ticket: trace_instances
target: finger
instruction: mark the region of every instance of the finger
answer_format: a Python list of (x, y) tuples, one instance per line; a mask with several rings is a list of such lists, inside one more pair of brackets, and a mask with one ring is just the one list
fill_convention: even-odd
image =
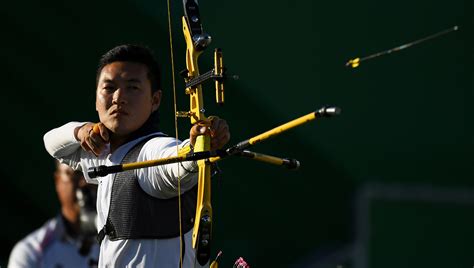
[(94, 151), (96, 151), (102, 147), (103, 143), (101, 143), (101, 140), (97, 140), (97, 138), (92, 136), (95, 135), (95, 136), (98, 135), (92, 132), (91, 131), (91, 136), (86, 139), (86, 141), (89, 147)]
[[(93, 137), (90, 137), (86, 139), (86, 142), (88, 146), (91, 150), (90, 150), (94, 155), (98, 156), (100, 153), (102, 149), (100, 148), (102, 147), (101, 145), (96, 143), (92, 138)], [(91, 132), (92, 135), (95, 135), (93, 134), (95, 133)]]
[(219, 144), (223, 145), (227, 143), (229, 141), (230, 137), (230, 133), (227, 125), (221, 125), (218, 129), (214, 131), (214, 136), (212, 136), (212, 140), (215, 140), (219, 142)]
[(100, 123), (96, 123), (96, 125), (95, 123), (92, 129), (94, 133), (100, 134)]
[(209, 116), (208, 119), (210, 122), (211, 126), (213, 126), (213, 127), (218, 125), (220, 122), (221, 121), (225, 121), (225, 120), (218, 118), (220, 117), (214, 116)]
[(213, 121), (212, 129), (214, 133), (213, 134), (215, 135), (212, 135), (213, 137), (220, 134), (220, 133), (224, 133), (229, 131), (229, 129), (228, 125), (226, 121), (222, 119), (218, 119)]
[[(92, 152), (97, 156), (98, 155), (102, 152), (108, 142), (106, 139), (108, 139), (108, 131), (106, 127), (101, 123), (98, 123), (93, 125), (92, 130), (91, 128), (88, 134), (89, 134), (86, 140), (88, 147), (90, 147)], [(105, 140), (103, 136), (103, 135), (105, 135)]]
[(77, 139), (82, 142), (89, 136), (93, 128), (93, 124), (89, 123), (86, 124), (79, 128), (77, 135)]
[(218, 133), (222, 133), (227, 132), (229, 131), (229, 127), (226, 121), (224, 120), (220, 120), (219, 123), (216, 123), (216, 127), (215, 125), (214, 130)]
[(93, 129), (94, 130), (89, 131), (89, 134), (87, 138), (90, 144), (94, 147), (101, 147), (104, 143), (104, 142), (101, 136), (100, 137), (100, 132), (98, 129), (99, 132), (97, 132)]
[(95, 123), (93, 127), (91, 132), (90, 130), (89, 135), (93, 142), (96, 147), (102, 148), (107, 142), (108, 144), (109, 135), (108, 130), (103, 123)]
[(215, 136), (216, 132), (219, 128), (220, 123), (221, 119), (219, 117), (215, 116), (209, 116), (208, 119), (210, 122), (210, 136), (213, 137)]
[(105, 125), (101, 123), (98, 123), (94, 125), (93, 131), (98, 134), (99, 134), (103, 141), (107, 143), (109, 140), (109, 131), (105, 126)]
[(94, 134), (94, 124), (90, 123), (87, 124), (83, 126), (82, 126), (79, 132), (82, 133), (78, 136), (80, 136), (80, 145), (85, 151), (90, 152), (96, 155), (96, 156), (100, 153), (101, 149), (100, 143), (96, 142), (93, 136), (98, 134)]
[(211, 116), (207, 117), (207, 120), (211, 122), (211, 125), (214, 121), (219, 120), (221, 119), (218, 117), (218, 116)]
[(207, 130), (207, 127), (199, 125), (194, 125), (191, 129), (190, 135), (195, 136), (197, 136), (205, 134)]
[(197, 136), (204, 135), (207, 131), (207, 127), (197, 124), (190, 129), (190, 141), (192, 145), (194, 145), (196, 140)]
[(213, 121), (211, 125), (208, 129), (210, 135), (213, 139), (216, 135), (216, 131), (218, 131), (218, 123), (215, 121)]
[(83, 150), (89, 152), (93, 151), (92, 150), (85, 140), (83, 141), (81, 141), (80, 144)]
[(230, 134), (229, 132), (225, 132), (223, 133), (222, 133), (218, 136), (212, 139), (211, 142), (211, 148), (214, 149), (220, 149), (226, 144), (227, 144), (230, 139)]
[(96, 155), (96, 156), (98, 155), (95, 151), (94, 145), (91, 142), (89, 138), (85, 138), (80, 144), (83, 149), (84, 150), (88, 152), (90, 152)]

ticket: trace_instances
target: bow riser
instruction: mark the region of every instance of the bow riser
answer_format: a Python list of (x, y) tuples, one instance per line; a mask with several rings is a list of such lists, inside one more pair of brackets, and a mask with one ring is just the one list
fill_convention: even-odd
[[(211, 167), (208, 161), (200, 160), (198, 163), (199, 170), (198, 179), (198, 188), (195, 221), (193, 231), (193, 247), (196, 251), (196, 257), (198, 264), (208, 268), (210, 256), (210, 249), (212, 230), (212, 217), (211, 194)], [(182, 17), (183, 31), (187, 47), (186, 56), (187, 76), (186, 80), (189, 81), (195, 77), (199, 76), (198, 59), (203, 50), (196, 50), (186, 17)], [(186, 93), (190, 95), (190, 108), (189, 115), (191, 120), (191, 124), (207, 124), (208, 121), (205, 115), (201, 85), (200, 84), (186, 89)], [(210, 151), (210, 136), (207, 134), (197, 137), (194, 147), (195, 152)]]

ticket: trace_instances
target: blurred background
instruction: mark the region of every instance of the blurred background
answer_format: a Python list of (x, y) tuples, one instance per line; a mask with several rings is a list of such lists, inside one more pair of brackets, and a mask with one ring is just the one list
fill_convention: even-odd
[[(227, 82), (225, 107), (213, 105), (214, 89), (210, 83), (205, 89), (207, 113), (221, 116), (229, 122), (232, 134), (231, 145), (327, 105), (342, 107), (342, 114), (334, 118), (315, 121), (253, 147), (256, 152), (297, 159), (303, 164), (297, 172), (247, 159), (228, 159), (220, 163), (222, 173), (213, 180), (214, 232), (213, 255), (222, 249), (221, 267), (231, 267), (236, 258), (242, 256), (254, 267), (472, 267), (474, 263), (474, 152), (473, 0), (380, 2), (372, 0), (354, 1), (201, 1), (200, 8), (204, 28), (213, 38), (211, 48), (201, 56), (201, 72), (212, 67), (212, 48), (222, 47), (228, 72), (240, 76), (240, 80)], [(145, 0), (85, 1), (6, 1), (0, 10), (2, 69), (2, 141), (0, 193), (1, 220), (0, 237), (0, 266), (5, 268), (12, 245), (59, 212), (53, 181), (54, 163), (44, 148), (42, 138), (46, 131), (70, 121), (98, 121), (95, 109), (95, 75), (98, 58), (110, 48), (123, 43), (140, 43), (152, 47), (163, 66), (164, 96), (161, 108), (162, 131), (174, 135), (173, 101), (166, 2)], [(364, 62), (356, 69), (345, 67), (347, 60), (385, 50), (447, 29), (459, 25), (459, 30), (399, 52)], [(181, 30), (182, 3), (174, 0), (171, 14), (176, 72), (185, 68), (184, 59), (185, 46)], [(182, 81), (178, 76), (178, 109), (187, 110), (188, 102)], [(189, 127), (189, 119), (180, 119), (180, 137), (185, 140)]]

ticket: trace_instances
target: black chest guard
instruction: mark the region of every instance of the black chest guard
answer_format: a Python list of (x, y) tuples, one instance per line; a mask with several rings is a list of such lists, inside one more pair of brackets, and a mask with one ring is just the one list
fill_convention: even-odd
[[(113, 183), (109, 211), (105, 226), (99, 233), (98, 238), (100, 243), (106, 234), (110, 240), (135, 239), (154, 239), (178, 237), (180, 235), (179, 228), (179, 220), (178, 197), (167, 199), (160, 199), (149, 195), (140, 187), (137, 176), (133, 170), (116, 173)], [(193, 228), (196, 206), (197, 186), (181, 195), (182, 225), (184, 234)], [(150, 139), (157, 136), (153, 136), (139, 143), (128, 152), (122, 161), (122, 164), (136, 161), (143, 145)]]

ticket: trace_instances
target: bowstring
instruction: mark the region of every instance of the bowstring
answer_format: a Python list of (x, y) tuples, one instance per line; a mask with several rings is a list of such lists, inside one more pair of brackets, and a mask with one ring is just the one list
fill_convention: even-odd
[[(171, 13), (170, 0), (167, 0), (168, 25), (170, 47), (171, 71), (172, 75), (172, 82), (173, 94), (174, 106), (175, 136), (177, 142), (179, 137), (178, 132), (178, 128), (177, 107), (176, 80), (175, 75), (173, 42), (171, 18)], [(180, 237), (179, 242), (180, 247), (179, 254), (179, 260), (180, 266), (178, 267), (183, 267), (183, 258), (182, 254), (183, 250), (183, 241), (182, 243), (183, 237), (182, 229), (181, 196), (181, 190), (180, 165), (178, 164), (178, 202), (179, 224), (179, 233)], [(178, 156), (179, 150), (179, 145), (176, 141), (176, 153)]]

